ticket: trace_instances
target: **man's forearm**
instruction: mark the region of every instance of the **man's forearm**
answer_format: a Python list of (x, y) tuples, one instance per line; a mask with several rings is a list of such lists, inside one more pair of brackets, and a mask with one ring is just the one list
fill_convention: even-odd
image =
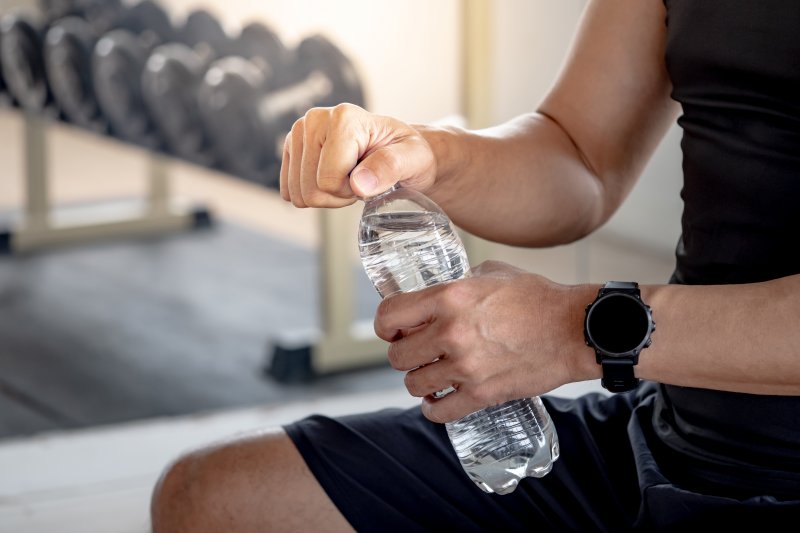
[[(642, 299), (652, 307), (657, 326), (652, 345), (641, 353), (634, 373), (640, 378), (675, 385), (768, 395), (800, 395), (800, 274), (767, 282), (736, 285), (710, 285), (700, 286), (674, 285), (642, 286)], [(577, 329), (572, 342), (578, 352), (575, 356), (575, 378), (579, 380), (599, 378), (601, 372), (588, 347), (581, 347), (583, 307), (595, 297), (598, 286), (575, 287), (579, 296), (573, 302), (573, 330)]]

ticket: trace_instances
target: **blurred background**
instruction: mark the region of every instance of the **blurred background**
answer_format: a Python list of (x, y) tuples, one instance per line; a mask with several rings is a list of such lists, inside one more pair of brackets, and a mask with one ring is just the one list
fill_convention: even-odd
[[(584, 0), (408, 0), (403, 3), (361, 0), (142, 0), (1, 0), (0, 5), (0, 425), (0, 531), (148, 531), (147, 500), (159, 470), (180, 451), (235, 432), (287, 422), (311, 412), (346, 413), (388, 405), (413, 405), (400, 376), (385, 365), (385, 347), (371, 335), (371, 320), (378, 298), (358, 263), (355, 232), (361, 205), (334, 211), (298, 210), (280, 200), (277, 190), (278, 149), (289, 126), (310, 107), (348, 102), (411, 122), (445, 122), (479, 129), (534, 109), (557, 75), (584, 7)], [(609, 223), (585, 240), (552, 249), (529, 250), (492, 244), (464, 234), (472, 264), (497, 258), (565, 283), (630, 279), (656, 284), (668, 280), (679, 230), (681, 173), (677, 127), (668, 134), (627, 202)], [(565, 396), (603, 390), (590, 381), (554, 391)]]

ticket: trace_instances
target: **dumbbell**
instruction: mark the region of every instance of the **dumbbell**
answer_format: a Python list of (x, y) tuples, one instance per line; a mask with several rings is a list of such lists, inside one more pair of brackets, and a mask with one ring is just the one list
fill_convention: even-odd
[(294, 122), (310, 108), (317, 106), (330, 106), (345, 102), (364, 106), (364, 92), (354, 66), (347, 56), (327, 38), (321, 35), (305, 37), (293, 51), (293, 61), (285, 69), (284, 79), (294, 79), (293, 83), (280, 87), (271, 87), (269, 77), (251, 63), (240, 61), (236, 68), (222, 71), (214, 66), (208, 69), (198, 95), (201, 114), (207, 130), (213, 133), (212, 142), (225, 170), (243, 178), (274, 188), (278, 187), (278, 173), (284, 138)]
[(282, 81), (290, 77), (283, 72), (289, 67), (289, 52), (275, 33), (263, 23), (249, 23), (241, 30), (238, 38), (241, 48), (251, 49), (250, 55), (240, 54), (221, 58), (210, 65), (201, 81), (197, 96), (203, 130), (208, 134), (211, 149), (219, 169), (241, 178), (253, 181), (261, 181), (264, 154), (247, 149), (248, 145), (253, 143), (257, 130), (255, 118), (250, 110), (252, 106), (244, 105), (244, 101), (252, 99), (257, 91), (277, 90)]
[(181, 30), (180, 42), (171, 42), (157, 46), (149, 56), (142, 73), (142, 98), (168, 150), (172, 154), (200, 165), (211, 166), (213, 159), (208, 148), (207, 138), (199, 120), (196, 99), (197, 86), (210, 62), (219, 57), (231, 54), (235, 48), (234, 42), (218, 20), (206, 10), (198, 9), (188, 14)]
[(50, 105), (53, 100), (43, 56), (45, 33), (56, 17), (71, 15), (87, 16), (96, 11), (107, 11), (112, 2), (101, 0), (41, 0), (38, 7), (25, 10), (17, 9), (4, 15), (0, 24), (0, 49), (2, 49), (2, 74), (10, 94), (19, 105), (27, 110), (47, 113), (54, 116), (58, 113)]
[[(105, 134), (107, 125), (102, 117), (94, 94), (90, 62), (92, 50), (99, 36), (116, 26), (124, 27), (129, 26), (140, 27), (141, 23), (135, 20), (140, 14), (138, 9), (130, 10), (125, 8), (120, 0), (84, 0), (80, 6), (80, 10), (74, 8), (58, 18), (51, 24), (45, 35), (43, 51), (45, 69), (54, 100), (66, 120), (82, 127)], [(50, 2), (49, 8), (50, 12), (60, 15), (66, 12), (60, 2)]]
[(4, 15), (0, 21), (0, 66), (8, 93), (19, 106), (28, 111), (43, 112), (52, 101), (41, 53), (43, 32), (46, 24), (39, 12), (17, 10)]
[[(235, 39), (228, 36), (220, 24), (204, 11), (194, 11), (187, 19), (184, 29), (186, 44), (170, 43), (157, 47), (149, 58), (142, 77), (143, 96), (171, 153), (195, 163), (210, 167), (219, 167), (215, 152), (211, 148), (211, 134), (200, 117), (197, 92), (210, 65), (222, 73), (238, 69), (239, 64), (247, 64), (274, 81), (286, 60), (286, 49), (276, 34), (266, 25), (254, 22), (246, 25)], [(203, 35), (205, 40), (199, 43), (190, 35)]]
[(130, 9), (135, 15), (123, 26), (118, 26), (101, 36), (94, 46), (91, 57), (92, 87), (103, 118), (108, 122), (111, 135), (132, 143), (151, 149), (160, 149), (162, 143), (153, 125), (153, 121), (143, 101), (141, 87), (141, 76), (146, 61), (153, 48), (162, 43), (179, 40), (179, 36), (167, 13), (153, 1), (142, 0)]

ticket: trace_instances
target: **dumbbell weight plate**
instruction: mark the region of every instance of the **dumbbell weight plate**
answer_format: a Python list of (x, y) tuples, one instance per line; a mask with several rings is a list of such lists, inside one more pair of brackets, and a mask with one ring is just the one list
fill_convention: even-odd
[(237, 54), (255, 63), (263, 70), (268, 81), (270, 90), (292, 83), (296, 79), (292, 73), (287, 49), (277, 34), (265, 24), (258, 22), (250, 22), (242, 28), (236, 42)]
[(93, 89), (90, 58), (95, 41), (95, 36), (89, 22), (76, 16), (69, 16), (56, 21), (47, 31), (44, 44), (44, 59), (47, 75), (54, 98), (62, 112), (69, 121), (82, 127), (100, 132), (105, 131)]
[(47, 75), (55, 101), (67, 120), (80, 126), (102, 133), (108, 133), (108, 122), (101, 112), (94, 89), (92, 55), (96, 43), (103, 34), (115, 27), (130, 30), (141, 31), (152, 23), (160, 32), (164, 32), (164, 21), (167, 15), (161, 10), (154, 11), (147, 4), (130, 7), (123, 5), (120, 0), (74, 0), (70, 2), (52, 1), (45, 8), (60, 14), (69, 13), (53, 22), (45, 35), (43, 56)]
[(47, 82), (46, 75), (41, 53), (42, 48), (41, 31), (37, 24), (23, 15), (15, 13), (9, 13), (3, 17), (0, 23), (0, 38), (3, 42), (0, 46), (2, 72), (9, 92), (20, 106), (25, 109), (38, 112), (44, 110), (50, 100), (50, 93)]
[(197, 9), (187, 16), (180, 30), (181, 43), (170, 43), (157, 47), (150, 56), (142, 74), (142, 89), (145, 102), (148, 106), (157, 128), (164, 139), (168, 150), (180, 157), (199, 164), (212, 166), (214, 161), (209, 139), (199, 115), (197, 100), (197, 91), (209, 64), (216, 58), (230, 54), (234, 48), (232, 40), (218, 20), (209, 11)]
[(125, 29), (134, 34), (142, 35), (145, 41), (150, 41), (151, 45), (180, 40), (167, 12), (158, 4), (150, 0), (141, 0), (125, 11), (115, 24), (116, 28)]
[(112, 133), (125, 140), (155, 149), (157, 143), (153, 134), (150, 118), (147, 114), (141, 91), (141, 73), (147, 58), (148, 46), (136, 35), (125, 29), (116, 29), (109, 32), (100, 39), (95, 46), (92, 59), (93, 85), (97, 100), (104, 116), (110, 124)]
[(268, 178), (267, 168), (275, 163), (274, 148), (265, 144), (257, 114), (257, 100), (266, 91), (274, 90), (292, 79), (287, 67), (287, 49), (274, 31), (262, 22), (251, 22), (244, 26), (231, 47), (232, 56), (226, 57), (214, 62), (207, 71), (198, 95), (201, 115), (220, 169), (242, 178), (263, 184)]
[(180, 31), (181, 41), (191, 48), (203, 48), (197, 52), (202, 55), (206, 54), (210, 57), (221, 57), (232, 53), (231, 39), (219, 20), (206, 10), (196, 9), (188, 14)]
[(169, 151), (180, 157), (201, 165), (210, 165), (213, 160), (200, 116), (197, 101), (197, 90), (204, 73), (207, 62), (196, 50), (182, 43), (168, 43), (158, 47), (150, 54), (142, 74), (142, 96)]
[(198, 101), (204, 126), (210, 137), (214, 152), (221, 169), (247, 180), (261, 182), (265, 158), (272, 157), (271, 153), (263, 149), (258, 118), (255, 113), (257, 95), (266, 84), (269, 74), (247, 59), (237, 56), (230, 56), (214, 62), (208, 69), (198, 92)]
[(125, 140), (152, 149), (161, 149), (161, 140), (156, 134), (155, 126), (142, 97), (141, 82), (142, 73), (150, 51), (158, 45), (176, 39), (176, 32), (167, 13), (157, 4), (149, 0), (142, 0), (123, 13), (114, 29), (102, 36), (96, 43), (92, 56), (93, 85), (102, 114), (109, 123), (111, 133)]
[(365, 108), (365, 100), (363, 88), (357, 72), (351, 60), (330, 39), (320, 34), (305, 37), (296, 48), (296, 62), (304, 67), (309, 74), (315, 71), (321, 72), (330, 79), (332, 90), (327, 96), (320, 98), (314, 106), (332, 106), (341, 103), (351, 103)]

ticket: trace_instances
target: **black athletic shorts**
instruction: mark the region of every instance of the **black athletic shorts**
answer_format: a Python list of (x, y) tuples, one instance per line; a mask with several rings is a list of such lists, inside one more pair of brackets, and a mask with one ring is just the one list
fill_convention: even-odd
[(657, 391), (655, 384), (644, 382), (634, 391), (609, 396), (593, 393), (574, 399), (546, 396), (542, 398), (559, 434), (560, 455), (551, 472), (542, 478), (525, 478), (513, 493), (505, 495), (483, 493), (463, 472), (442, 424), (433, 424), (422, 416), (419, 408), (391, 409), (336, 418), (311, 416), (284, 427), (320, 484), (357, 532), (441, 532), (584, 531), (675, 530), (690, 525), (725, 527), (796, 531), (800, 501), (782, 501), (768, 495), (737, 498), (726, 494), (723, 486), (716, 492), (700, 493), (670, 481), (664, 474), (664, 462), (679, 464), (681, 459), (666, 449), (654, 436), (651, 422)]

